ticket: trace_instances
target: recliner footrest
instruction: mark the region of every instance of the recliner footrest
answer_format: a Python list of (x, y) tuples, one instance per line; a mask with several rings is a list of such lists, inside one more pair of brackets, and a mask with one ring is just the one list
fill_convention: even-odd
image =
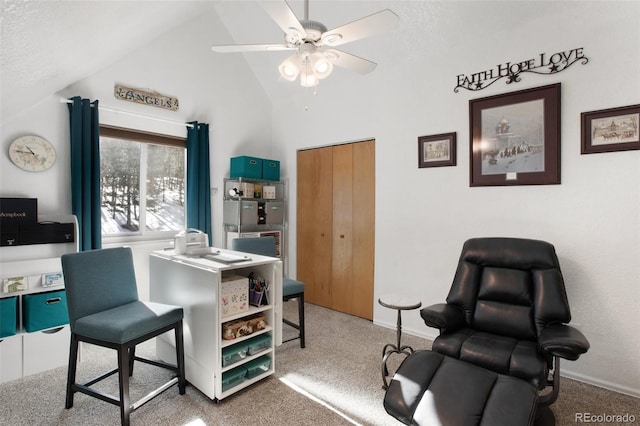
[(518, 378), (500, 374), (466, 362), (434, 352), (425, 350), (416, 352), (406, 358), (395, 374), (385, 395), (384, 402), (385, 411), (407, 425), (488, 425), (497, 426), (530, 425), (534, 423), (538, 396), (536, 388), (531, 384)]

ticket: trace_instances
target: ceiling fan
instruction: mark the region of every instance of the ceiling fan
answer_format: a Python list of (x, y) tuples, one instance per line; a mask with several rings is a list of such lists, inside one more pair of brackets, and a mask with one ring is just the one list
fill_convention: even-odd
[(300, 75), (300, 84), (305, 87), (317, 86), (319, 80), (328, 77), (331, 73), (334, 65), (362, 74), (370, 73), (378, 64), (368, 60), (334, 48), (347, 43), (390, 31), (398, 26), (399, 18), (393, 11), (386, 9), (328, 31), (326, 26), (320, 22), (309, 19), (309, 0), (305, 0), (304, 19), (300, 21), (285, 0), (280, 1), (261, 2), (262, 6), (285, 33), (283, 44), (214, 45), (211, 49), (215, 52), (221, 53), (267, 51), (296, 51), (279, 65), (280, 74), (287, 80), (294, 81)]

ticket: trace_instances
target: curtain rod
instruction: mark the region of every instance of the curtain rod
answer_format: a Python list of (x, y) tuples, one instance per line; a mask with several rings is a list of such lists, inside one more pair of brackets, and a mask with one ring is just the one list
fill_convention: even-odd
[[(157, 117), (136, 113), (131, 112), (98, 105), (99, 110), (102, 110), (122, 114), (140, 118), (143, 118), (175, 125), (186, 126), (190, 128), (194, 128), (194, 125), (189, 123), (176, 121)], [(61, 98), (59, 103), (65, 103), (69, 104), (73, 103), (73, 100)]]

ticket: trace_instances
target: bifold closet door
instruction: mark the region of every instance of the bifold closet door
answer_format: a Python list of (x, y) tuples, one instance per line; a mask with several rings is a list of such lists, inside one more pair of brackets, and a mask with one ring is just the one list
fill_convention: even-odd
[(349, 144), (333, 146), (333, 171), (332, 175), (333, 183), (333, 229), (331, 299), (331, 307), (341, 312), (352, 313), (351, 309), (353, 302), (353, 216), (353, 146)]
[(305, 301), (327, 307), (331, 306), (331, 298), (330, 287), (331, 283), (332, 253), (332, 201), (333, 197), (332, 180), (332, 147), (327, 147), (309, 150), (298, 151), (297, 156), (297, 256), (297, 278), (305, 283)]
[(371, 320), (373, 319), (373, 308), (375, 244), (375, 141), (353, 143), (353, 190), (352, 243), (352, 307), (351, 311), (354, 315)]
[(297, 277), (305, 283), (305, 301), (372, 320), (373, 309), (375, 176), (375, 141), (368, 141), (302, 151), (298, 151), (297, 252)]

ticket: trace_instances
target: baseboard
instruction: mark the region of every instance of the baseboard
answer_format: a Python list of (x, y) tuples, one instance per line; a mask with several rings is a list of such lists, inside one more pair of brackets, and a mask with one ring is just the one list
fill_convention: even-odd
[(574, 380), (623, 394), (637, 398), (640, 398), (640, 389), (636, 389), (593, 377), (591, 376), (573, 372), (566, 368), (566, 362), (561, 368), (561, 377), (565, 377)]
[[(422, 328), (418, 330), (402, 325), (402, 333), (413, 336), (423, 338), (431, 342), (437, 337), (439, 333), (436, 329), (431, 329), (427, 327)], [(396, 323), (378, 321), (374, 319), (373, 323), (378, 326), (394, 330), (398, 327)]]
[[(567, 362), (564, 362), (560, 370), (561, 372), (561, 377), (565, 377), (574, 380), (591, 385), (603, 388), (608, 390), (638, 398), (640, 398), (640, 389), (623, 386), (619, 384), (608, 381), (595, 378), (591, 376), (574, 372), (569, 368), (567, 368)], [(417, 330), (403, 326), (402, 331), (405, 334), (423, 338), (432, 342), (439, 334), (437, 330), (428, 328)], [(374, 324), (386, 328), (396, 330), (396, 324), (392, 323), (377, 321), (374, 320)]]

